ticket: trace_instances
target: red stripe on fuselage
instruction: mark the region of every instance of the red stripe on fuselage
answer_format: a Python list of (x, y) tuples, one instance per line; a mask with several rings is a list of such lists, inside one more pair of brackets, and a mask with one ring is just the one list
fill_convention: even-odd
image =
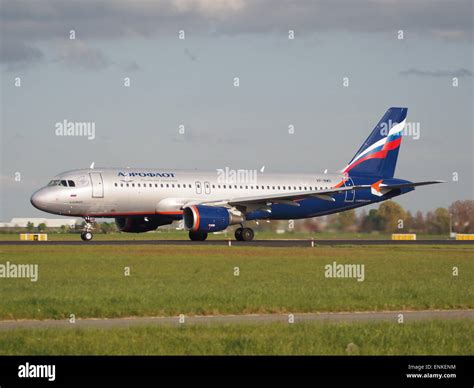
[(333, 188), (337, 188), (342, 187), (347, 179), (348, 178), (344, 178), (340, 181), (342, 182), (340, 182), (334, 186), (333, 187)]
[(129, 216), (142, 215), (146, 216), (161, 215), (182, 215), (183, 211), (170, 211), (168, 212), (158, 212), (154, 213), (146, 212), (136, 212), (104, 213), (99, 213), (85, 214), (82, 216), (97, 217), (113, 217), (111, 218), (118, 216)]

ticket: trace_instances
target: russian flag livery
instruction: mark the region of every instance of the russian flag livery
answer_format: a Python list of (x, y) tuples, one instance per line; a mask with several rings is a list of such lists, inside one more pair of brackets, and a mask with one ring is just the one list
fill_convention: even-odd
[(367, 176), (385, 178), (392, 178), (394, 174), (403, 131), (405, 124), (407, 113), (407, 108), (390, 107), (372, 132), (346, 167), (341, 171), (351, 176)]

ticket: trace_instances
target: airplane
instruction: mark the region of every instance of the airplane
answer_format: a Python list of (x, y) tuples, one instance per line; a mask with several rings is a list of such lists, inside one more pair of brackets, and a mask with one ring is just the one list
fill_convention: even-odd
[(239, 226), (234, 233), (237, 241), (251, 241), (254, 237), (254, 231), (246, 225), (248, 221), (301, 219), (321, 216), (344, 211), (384, 201), (412, 191), (418, 186), (442, 183), (438, 181), (411, 182), (407, 180), (394, 178), (394, 174), (407, 115), (407, 108), (390, 107), (344, 169), (334, 174), (276, 174), (265, 173), (249, 174), (230, 173), (222, 174), (222, 170), (206, 171), (145, 168), (92, 168), (67, 171), (55, 176), (46, 186), (32, 194), (31, 204), (38, 209), (49, 213), (84, 218), (85, 224), (81, 237), (84, 241), (92, 241), (95, 218), (114, 218), (118, 229), (123, 232), (138, 233), (150, 231), (181, 219), (192, 241), (205, 241), (209, 233), (222, 231), (233, 225)]

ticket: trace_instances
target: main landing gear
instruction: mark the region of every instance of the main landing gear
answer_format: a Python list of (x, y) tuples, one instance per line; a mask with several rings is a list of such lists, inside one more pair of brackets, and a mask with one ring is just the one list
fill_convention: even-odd
[(85, 224), (84, 226), (84, 230), (81, 234), (81, 239), (84, 241), (91, 241), (93, 237), (93, 233), (92, 233), (94, 222), (94, 221), (92, 218), (88, 217), (84, 217)]
[(239, 228), (235, 230), (235, 237), (237, 241), (252, 241), (254, 237), (254, 232), (251, 228), (245, 227), (239, 227)]
[[(245, 227), (245, 228), (241, 227), (235, 230), (235, 237), (237, 241), (252, 241), (254, 237), (254, 231), (250, 228)], [(208, 233), (206, 232), (198, 232), (190, 231), (189, 233), (189, 237), (191, 241), (204, 241), (208, 238)]]
[(206, 232), (197, 232), (191, 231), (190, 230), (189, 235), (190, 240), (195, 241), (204, 241), (207, 239), (208, 233)]

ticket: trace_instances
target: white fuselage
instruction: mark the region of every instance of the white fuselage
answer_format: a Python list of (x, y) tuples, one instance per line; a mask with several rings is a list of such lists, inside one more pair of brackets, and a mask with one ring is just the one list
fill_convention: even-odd
[(53, 182), (59, 183), (47, 186), (37, 191), (32, 197), (33, 206), (50, 213), (74, 216), (109, 217), (132, 215), (173, 214), (180, 214), (184, 204), (196, 202), (235, 200), (233, 199), (297, 192), (305, 192), (333, 187), (339, 184), (345, 177), (341, 174), (275, 174), (227, 170), (205, 171), (121, 168), (75, 170), (62, 173), (53, 178)]

